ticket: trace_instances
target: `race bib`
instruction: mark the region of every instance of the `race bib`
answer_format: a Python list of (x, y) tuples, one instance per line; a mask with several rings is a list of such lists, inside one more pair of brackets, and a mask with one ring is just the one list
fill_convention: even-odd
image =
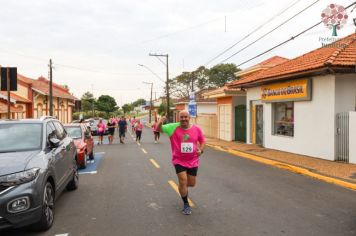
[(181, 153), (193, 153), (193, 143), (190, 143), (185, 142), (181, 143)]

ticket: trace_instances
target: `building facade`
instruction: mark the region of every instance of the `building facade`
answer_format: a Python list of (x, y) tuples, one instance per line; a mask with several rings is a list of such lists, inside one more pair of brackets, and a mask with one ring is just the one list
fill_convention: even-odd
[[(260, 145), (269, 148), (331, 160), (341, 160), (356, 163), (355, 149), (356, 140), (353, 134), (350, 135), (351, 129), (355, 126), (354, 113), (356, 109), (356, 34), (352, 34), (327, 47), (323, 47), (256, 74), (246, 77), (231, 84), (230, 88), (242, 88), (246, 90), (247, 122), (247, 142)], [(347, 126), (342, 125), (340, 117), (345, 117)], [(340, 138), (341, 134), (345, 137)]]

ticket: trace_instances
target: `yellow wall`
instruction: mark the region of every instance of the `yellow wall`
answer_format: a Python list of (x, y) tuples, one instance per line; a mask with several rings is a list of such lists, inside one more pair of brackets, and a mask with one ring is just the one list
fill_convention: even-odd
[[(67, 105), (67, 99), (61, 98), (59, 98), (59, 104), (57, 97), (53, 97), (53, 115), (59, 120), (63, 123), (70, 123), (72, 120), (72, 107), (68, 106)], [(38, 95), (36, 92), (35, 97), (36, 97), (34, 103), (34, 118), (39, 118), (37, 112), (38, 108), (38, 104), (42, 104), (43, 110), (42, 115), (49, 115), (49, 110), (47, 113), (46, 111), (46, 106), (45, 102), (46, 98), (44, 95)], [(64, 109), (63, 113), (62, 111), (62, 106)]]
[(28, 99), (28, 89), (27, 87), (22, 85), (18, 83), (17, 86), (17, 91), (16, 91), (11, 92), (22, 97)]

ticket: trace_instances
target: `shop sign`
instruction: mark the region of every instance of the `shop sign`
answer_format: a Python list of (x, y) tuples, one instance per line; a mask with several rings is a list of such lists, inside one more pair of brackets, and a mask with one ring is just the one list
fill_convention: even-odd
[(265, 102), (269, 102), (292, 101), (302, 101), (311, 100), (311, 79), (302, 79), (300, 80), (296, 80), (280, 83), (265, 85), (261, 86), (261, 100)]

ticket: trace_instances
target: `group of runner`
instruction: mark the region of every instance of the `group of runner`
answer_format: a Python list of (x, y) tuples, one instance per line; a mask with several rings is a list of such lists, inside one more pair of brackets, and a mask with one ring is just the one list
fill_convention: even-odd
[[(179, 113), (179, 122), (166, 124), (166, 117), (164, 116), (158, 121), (156, 117), (152, 125), (152, 129), (154, 136), (155, 143), (158, 143), (160, 136), (160, 132), (163, 132), (167, 134), (171, 142), (172, 158), (172, 164), (174, 165), (179, 184), (178, 188), (183, 202), (183, 208), (182, 213), (189, 216), (192, 212), (188, 199), (188, 187), (194, 187), (196, 184), (196, 179), (200, 156), (204, 153), (205, 139), (202, 131), (198, 126), (190, 124), (190, 117), (189, 112), (184, 110)], [(125, 117), (121, 117), (119, 120), (115, 120), (115, 118), (111, 118), (108, 123), (109, 133), (109, 143), (112, 143), (116, 126), (119, 130), (120, 142), (124, 143), (125, 134), (127, 130), (128, 123), (130, 125), (133, 133), (136, 133), (136, 140), (139, 144), (141, 140), (143, 125), (140, 120), (135, 118), (136, 117), (129, 118), (129, 122), (127, 122)], [(105, 130), (102, 120), (98, 123), (98, 130), (100, 129)]]
[[(98, 144), (103, 144), (103, 137), (107, 127), (108, 129), (108, 138), (109, 144), (112, 144), (114, 138), (115, 130), (118, 129), (120, 141), (120, 143), (124, 144), (125, 135), (129, 126), (131, 126), (131, 130), (136, 136), (136, 142), (140, 143), (141, 141), (142, 133), (144, 126), (140, 119), (135, 117), (130, 117), (128, 121), (126, 119), (123, 115), (120, 119), (115, 117), (110, 118), (107, 124), (104, 123), (102, 118), (100, 118), (98, 123), (97, 126), (97, 134), (99, 137)], [(152, 130), (154, 134), (154, 143), (158, 143), (160, 136), (160, 132), (157, 131), (157, 117), (152, 125)]]

